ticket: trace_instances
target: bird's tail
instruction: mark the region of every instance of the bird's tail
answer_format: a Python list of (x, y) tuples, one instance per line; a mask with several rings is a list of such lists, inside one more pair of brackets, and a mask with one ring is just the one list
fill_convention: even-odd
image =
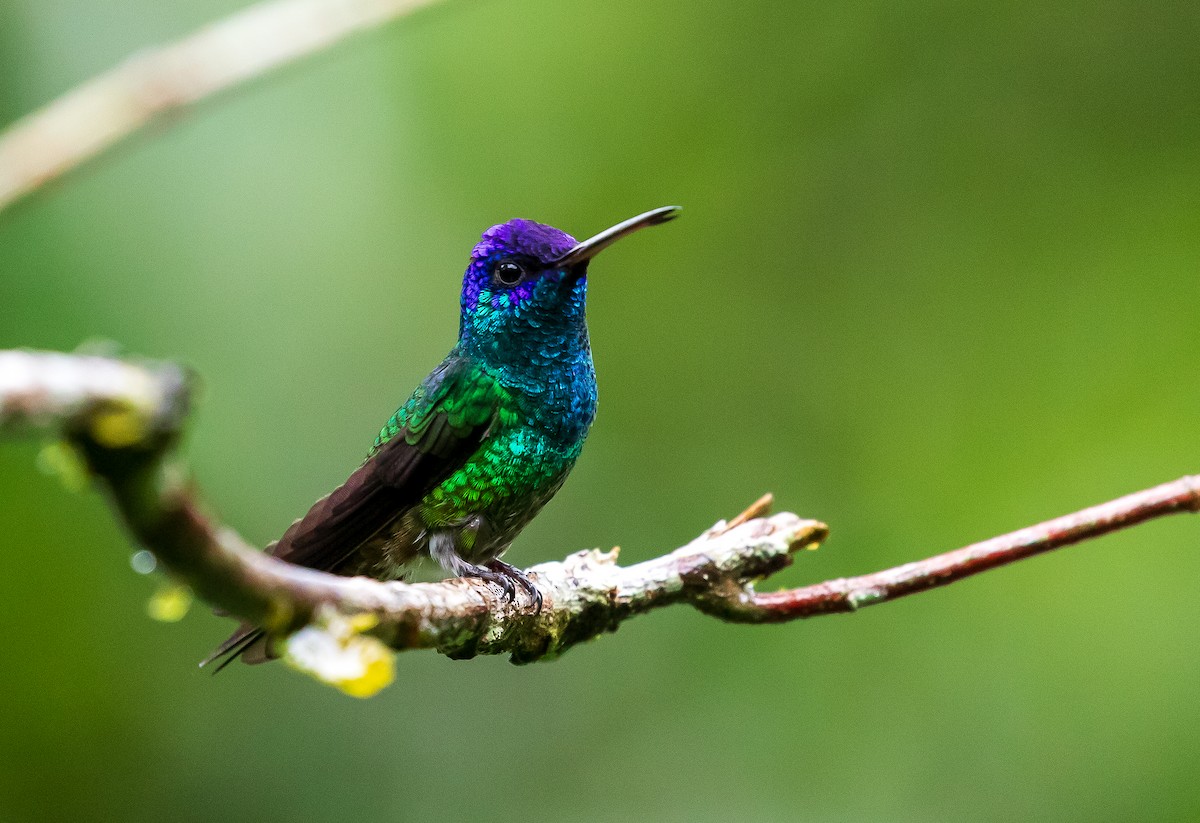
[[(198, 665), (203, 667), (218, 661), (220, 662), (213, 671), (214, 676), (236, 659), (242, 656), (257, 645), (265, 646), (265, 632), (260, 628), (247, 625), (243, 625)], [(245, 656), (246, 662), (254, 663), (263, 662), (269, 658), (265, 653), (265, 647), (262, 653)]]

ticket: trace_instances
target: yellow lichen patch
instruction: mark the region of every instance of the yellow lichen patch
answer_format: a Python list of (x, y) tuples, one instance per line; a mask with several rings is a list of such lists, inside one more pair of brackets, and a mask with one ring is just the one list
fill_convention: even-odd
[(283, 646), (283, 657), (288, 665), (338, 689), (348, 695), (360, 698), (371, 697), (393, 682), (395, 676), (394, 653), (379, 639), (362, 633), (377, 625), (374, 615), (362, 614), (348, 617), (326, 610), (315, 621), (288, 637)]
[(129, 405), (114, 405), (96, 410), (91, 419), (90, 427), (93, 438), (102, 446), (115, 449), (131, 446), (143, 440), (147, 433), (147, 422), (144, 414)]
[(88, 473), (85, 462), (76, 449), (67, 441), (57, 441), (42, 448), (37, 457), (38, 468), (45, 473), (57, 477), (66, 489), (73, 492), (83, 491), (88, 486)]
[(156, 621), (165, 622), (176, 622), (182, 619), (188, 612), (193, 600), (192, 592), (188, 587), (173, 583), (166, 583), (161, 586), (148, 601), (146, 609), (149, 616)]

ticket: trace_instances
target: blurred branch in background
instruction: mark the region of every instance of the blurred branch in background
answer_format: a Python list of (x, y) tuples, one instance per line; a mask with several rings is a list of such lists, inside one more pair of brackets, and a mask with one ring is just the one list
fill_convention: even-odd
[(115, 68), (88, 81), (0, 132), (0, 211), (41, 186), (57, 178), (150, 123), (194, 103), (328, 47), (353, 34), (434, 4), (438, 0), (275, 0), (254, 5), (174, 43), (134, 55)]
[(207, 515), (171, 453), (188, 415), (188, 382), (182, 369), (170, 364), (31, 351), (0, 351), (0, 433), (34, 429), (60, 430), (80, 453), (90, 472), (104, 483), (118, 511), (139, 542), (156, 555), (170, 573), (212, 605), (271, 631), (289, 663), (356, 696), (373, 693), (391, 680), (391, 649), (433, 648), (453, 658), (505, 653), (519, 663), (555, 657), (577, 643), (616, 629), (623, 619), (681, 601), (728, 622), (766, 623), (853, 610), (947, 584), (985, 570), (1164, 515), (1200, 511), (1200, 477), (1189, 477), (945, 554), (876, 573), (772, 593), (757, 593), (753, 583), (789, 565), (798, 548), (814, 548), (828, 534), (826, 525), (788, 513), (767, 516), (772, 500), (766, 495), (729, 523), (720, 522), (695, 540), (669, 554), (628, 567), (616, 566), (616, 552), (585, 551), (529, 570), (546, 603), (539, 613), (525, 592), (509, 603), (498, 586), (474, 579), (412, 584), (341, 577), (295, 566), (258, 551)]

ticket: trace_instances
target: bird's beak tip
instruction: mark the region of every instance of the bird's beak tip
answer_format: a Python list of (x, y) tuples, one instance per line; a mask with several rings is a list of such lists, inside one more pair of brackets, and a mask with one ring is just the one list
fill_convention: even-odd
[(678, 217), (682, 210), (680, 206), (665, 206), (644, 213), (620, 223), (584, 241), (577, 244), (560, 259), (559, 264), (565, 266), (575, 266), (588, 260), (618, 240), (648, 226), (659, 225)]
[(682, 207), (677, 205), (665, 206), (655, 210), (660, 215), (657, 221), (659, 224), (667, 222), (676, 218), (682, 213)]

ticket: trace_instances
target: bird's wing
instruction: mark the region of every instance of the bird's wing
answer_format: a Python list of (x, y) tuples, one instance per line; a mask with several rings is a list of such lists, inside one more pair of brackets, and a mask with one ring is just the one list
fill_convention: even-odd
[[(342, 485), (316, 503), (267, 550), (275, 556), (298, 565), (336, 573), (362, 544), (380, 532), (405, 508), (418, 502), (428, 491), (451, 474), (478, 448), (495, 420), (503, 413), (504, 390), (485, 372), (472, 362), (451, 356), (432, 372), (384, 427), (365, 461)], [(264, 630), (245, 623), (200, 665), (224, 658), (217, 672), (244, 653), (252, 663), (271, 658), (262, 643)]]
[(272, 555), (299, 565), (335, 573), (360, 546), (386, 527), (403, 509), (418, 502), (427, 492), (457, 469), (480, 445), (499, 412), (503, 390), (476, 364), (460, 358), (448, 358), (429, 376), (385, 426), (365, 462), (339, 487), (313, 505), (306, 515), (294, 522), (269, 550)]

